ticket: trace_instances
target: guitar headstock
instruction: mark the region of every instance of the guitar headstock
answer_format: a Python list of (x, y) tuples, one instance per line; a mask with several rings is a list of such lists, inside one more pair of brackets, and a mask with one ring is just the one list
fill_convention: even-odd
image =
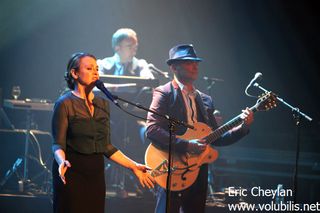
[(256, 103), (255, 108), (259, 111), (267, 111), (277, 106), (276, 103), (277, 99), (276, 94), (275, 94), (271, 92), (266, 92), (259, 96), (259, 98)]

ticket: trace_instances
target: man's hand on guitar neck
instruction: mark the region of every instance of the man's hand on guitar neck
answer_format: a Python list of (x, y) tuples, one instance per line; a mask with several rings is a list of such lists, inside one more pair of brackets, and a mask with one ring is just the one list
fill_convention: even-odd
[(206, 150), (206, 144), (204, 142), (206, 141), (203, 139), (192, 139), (194, 140), (189, 140), (187, 151), (188, 153), (193, 154), (199, 154)]
[(244, 125), (247, 127), (251, 125), (254, 119), (253, 113), (248, 107), (244, 110), (242, 110), (241, 118), (244, 120)]

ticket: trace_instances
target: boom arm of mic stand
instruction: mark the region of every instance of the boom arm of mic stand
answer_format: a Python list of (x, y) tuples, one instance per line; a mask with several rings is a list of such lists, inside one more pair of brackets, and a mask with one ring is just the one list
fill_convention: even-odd
[[(294, 112), (301, 115), (302, 116), (306, 119), (311, 122), (313, 119), (309, 116), (299, 110), (299, 108), (295, 107), (294, 107), (285, 101), (281, 98), (277, 96), (278, 97), (276, 97), (278, 101), (279, 101), (289, 108)], [(264, 88), (257, 83), (254, 83), (254, 86), (265, 92), (270, 92)]]
[(164, 118), (170, 122), (174, 123), (174, 124), (183, 126), (187, 128), (194, 129), (194, 126), (188, 124), (182, 121), (180, 121), (165, 114), (161, 114), (155, 111), (145, 107), (138, 103), (134, 103), (120, 97), (115, 95), (113, 95), (114, 99), (123, 101), (124, 102), (136, 107), (145, 111), (154, 113), (154, 114), (159, 116), (160, 117)]

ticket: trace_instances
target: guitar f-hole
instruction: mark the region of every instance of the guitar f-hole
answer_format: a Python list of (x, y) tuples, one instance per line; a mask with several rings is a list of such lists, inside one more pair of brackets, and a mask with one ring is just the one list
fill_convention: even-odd
[(184, 176), (190, 171), (191, 171), (189, 168), (185, 170), (181, 175), (181, 179), (184, 181), (185, 181), (188, 179)]

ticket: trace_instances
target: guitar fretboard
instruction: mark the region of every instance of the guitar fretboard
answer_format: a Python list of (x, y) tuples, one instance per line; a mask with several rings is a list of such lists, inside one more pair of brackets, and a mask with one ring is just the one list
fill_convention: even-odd
[[(240, 113), (239, 115), (229, 121), (215, 130), (210, 134), (206, 137), (205, 138), (207, 144), (209, 144), (215, 141), (227, 132), (235, 127), (239, 125), (243, 122), (243, 118), (242, 120), (241, 115)], [(250, 110), (252, 110), (254, 112), (258, 111), (257, 110), (256, 105), (250, 108)]]

